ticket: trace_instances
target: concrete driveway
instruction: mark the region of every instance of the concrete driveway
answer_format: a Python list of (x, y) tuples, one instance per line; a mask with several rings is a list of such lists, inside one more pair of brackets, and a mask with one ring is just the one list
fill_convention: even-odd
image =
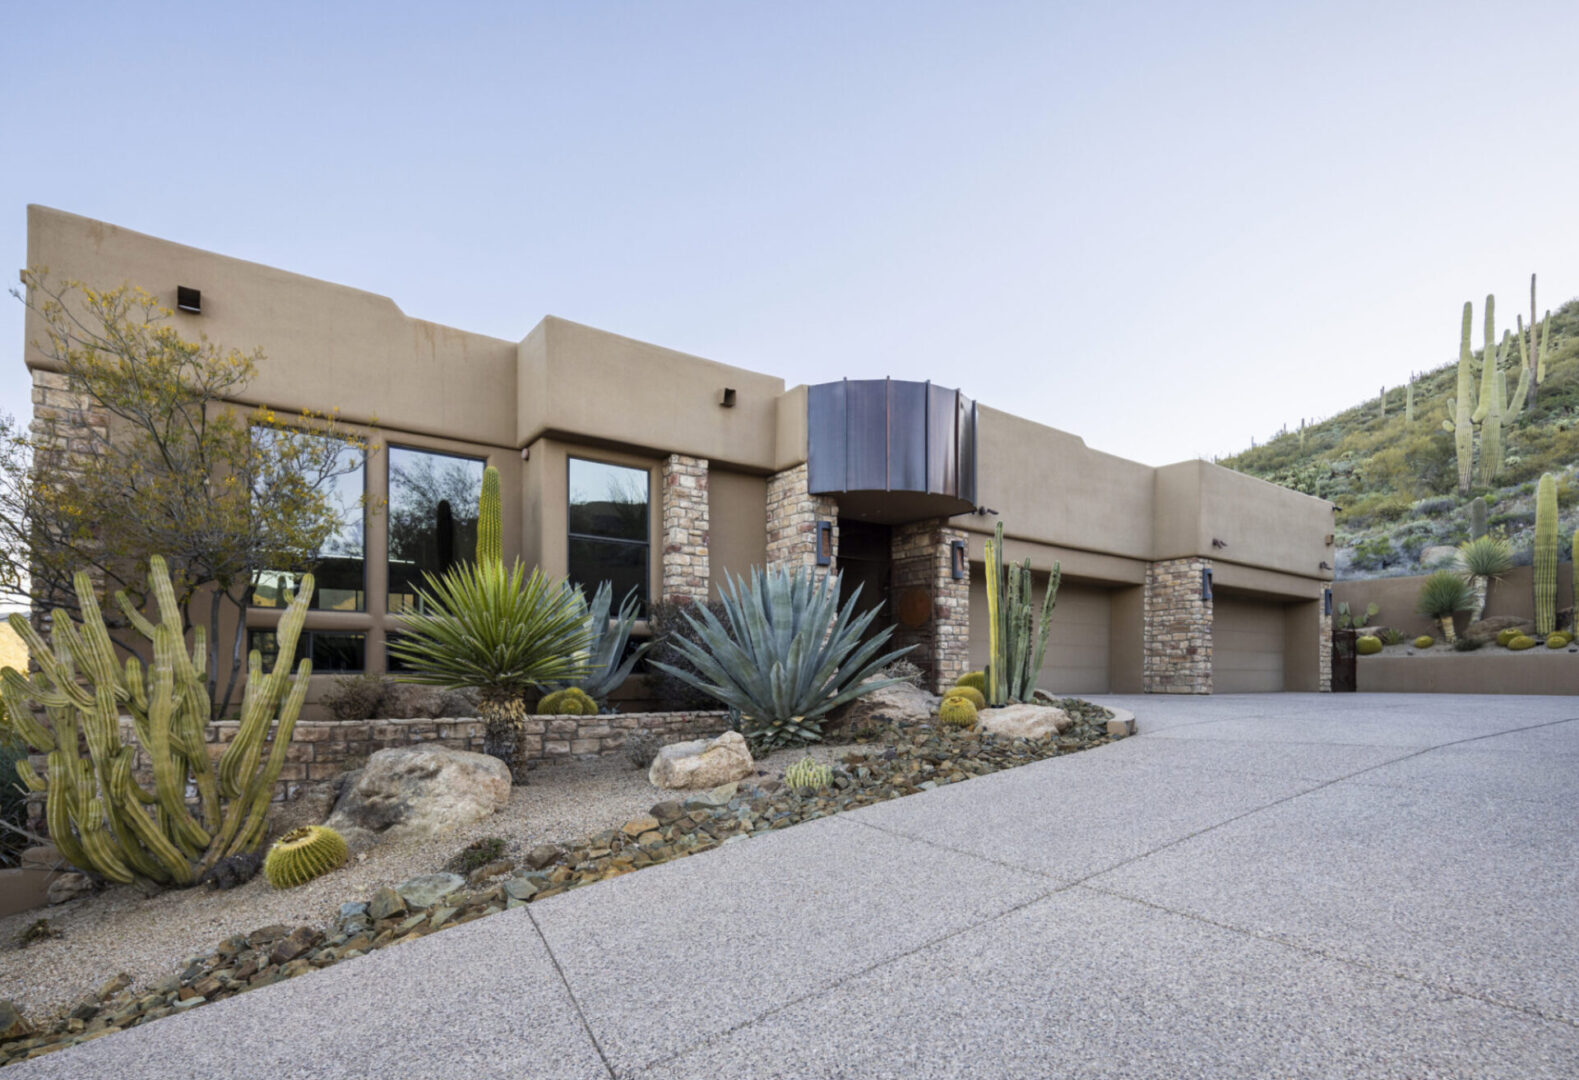
[(1111, 698), (1139, 714), (1141, 737), (767, 835), (591, 887), (7, 1069), (6, 1078), (563, 1077), (1357, 1077), (1574, 1078), (1579, 1068), (1579, 702), (1572, 698), (1274, 695), (1208, 698)]

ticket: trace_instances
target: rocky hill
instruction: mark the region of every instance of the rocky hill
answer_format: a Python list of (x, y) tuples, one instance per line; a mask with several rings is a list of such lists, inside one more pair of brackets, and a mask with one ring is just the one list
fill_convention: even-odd
[[(1448, 364), (1416, 376), (1409, 387), (1392, 387), (1336, 416), (1282, 432), (1267, 443), (1220, 460), (1219, 464), (1335, 502), (1338, 506), (1338, 577), (1355, 578), (1420, 573), (1442, 556), (1441, 547), (1458, 543), (1469, 536), (1471, 500), (1483, 496), (1488, 501), (1488, 530), (1506, 535), (1513, 543), (1517, 561), (1528, 562), (1536, 480), (1547, 471), (1558, 477), (1560, 558), (1569, 560), (1579, 507), (1579, 302), (1576, 298), (1550, 314), (1552, 338), (1545, 377), (1535, 398), (1505, 427), (1502, 472), (1489, 484), (1482, 482), (1482, 435), (1476, 429), (1474, 482), (1468, 494), (1459, 490), (1455, 434), (1443, 427), (1455, 417), (1448, 407), (1458, 391), (1458, 363)], [(1502, 364), (1508, 401), (1513, 399), (1520, 368), (1519, 350), (1510, 341)], [(1470, 361), (1476, 388), (1482, 387), (1484, 350), (1475, 350)], [(1482, 338), (1482, 306), (1475, 305), (1475, 341)], [(1511, 311), (1499, 310), (1511, 323)]]

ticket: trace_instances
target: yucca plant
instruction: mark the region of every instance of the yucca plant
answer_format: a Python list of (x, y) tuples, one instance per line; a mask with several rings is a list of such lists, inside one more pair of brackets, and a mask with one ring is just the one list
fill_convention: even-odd
[(576, 591), (589, 637), (588, 672), (578, 681), (555, 683), (556, 688), (579, 688), (600, 705), (624, 682), (642, 656), (654, 646), (655, 641), (642, 642), (625, 656), (626, 646), (640, 610), (635, 588), (627, 593), (617, 613), (611, 617), (612, 583), (605, 581), (598, 587), (589, 605)]
[(882, 653), (893, 630), (887, 627), (862, 644), (862, 638), (879, 611), (876, 606), (857, 616), (859, 589), (840, 608), (837, 573), (816, 577), (806, 566), (793, 569), (755, 567), (747, 580), (730, 574), (721, 599), (725, 617), (722, 621), (704, 606), (683, 613), (697, 637), (696, 642), (677, 635), (672, 646), (696, 668), (694, 672), (658, 662), (653, 665), (740, 713), (742, 733), (757, 751), (821, 741), (823, 718), (834, 708), (864, 694), (900, 681), (871, 677), (914, 646)]
[(1422, 584), (1417, 600), (1417, 612), (1437, 620), (1442, 629), (1444, 640), (1451, 645), (1457, 640), (1454, 628), (1454, 617), (1457, 612), (1472, 610), (1475, 602), (1470, 586), (1459, 573), (1443, 569), (1428, 576)]
[(476, 688), (480, 693), (479, 714), (485, 722), (485, 752), (508, 763), (517, 780), (523, 779), (518, 727), (527, 714), (525, 699), (529, 693), (556, 682), (573, 682), (587, 675), (589, 639), (584, 607), (575, 588), (549, 578), (536, 568), (528, 575), (519, 560), (508, 570), (501, 560), (460, 564), (437, 576), (427, 575), (426, 586), (417, 588), (420, 613), (407, 616), (389, 651), (408, 667), (399, 680), (451, 689)]
[(1468, 580), (1473, 596), (1471, 622), (1480, 620), (1484, 611), (1490, 581), (1512, 569), (1512, 547), (1506, 539), (1489, 535), (1481, 535), (1459, 545), (1455, 568)]

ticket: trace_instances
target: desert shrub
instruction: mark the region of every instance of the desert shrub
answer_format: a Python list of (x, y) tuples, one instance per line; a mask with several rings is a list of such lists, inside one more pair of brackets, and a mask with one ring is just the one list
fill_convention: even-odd
[(319, 701), (337, 720), (350, 721), (369, 720), (378, 714), (390, 685), (385, 677), (373, 674), (336, 678)]
[(1434, 496), (1418, 500), (1413, 507), (1415, 513), (1426, 516), (1434, 516), (1446, 513), (1456, 508), (1458, 500), (1452, 496)]
[(1483, 647), (1484, 641), (1479, 639), (1465, 638), (1462, 637), (1457, 639), (1451, 644), (1455, 651), (1464, 652), (1477, 651)]
[(1398, 629), (1388, 627), (1384, 629), (1377, 635), (1383, 644), (1387, 646), (1399, 645), (1403, 640), (1403, 634)]
[(1355, 568), (1367, 570), (1382, 569), (1398, 559), (1399, 554), (1388, 536), (1379, 536), (1356, 543), (1350, 562)]
[(506, 840), (495, 835), (478, 839), (469, 844), (448, 862), (445, 868), (454, 873), (465, 875), (502, 858), (506, 850)]
[[(28, 754), (27, 747), (20, 740), (12, 739), (0, 733), (0, 822), (15, 829), (25, 828), (27, 821), (27, 793), (20, 783), (16, 769), (17, 761), (26, 761)], [(29, 841), (11, 829), (0, 827), (0, 865), (14, 865)]]
[(645, 771), (649, 769), (663, 744), (661, 739), (651, 733), (636, 733), (626, 737), (622, 748), (626, 759), (634, 769)]
[(394, 683), (389, 685), (374, 719), (428, 719), (477, 716), (477, 703), (475, 691), (446, 689), (412, 684)]
[(901, 658), (888, 665), (880, 674), (882, 678), (904, 682), (919, 688), (923, 688), (925, 679), (925, 672), (918, 666), (906, 658)]
[[(679, 641), (700, 642), (699, 636), (682, 612), (698, 609), (698, 605), (663, 601), (651, 605), (650, 620), (656, 644), (647, 656), (647, 679), (649, 690), (660, 711), (681, 711), (717, 708), (715, 699), (656, 665), (661, 663), (677, 670), (695, 673), (696, 669), (677, 646)], [(724, 606), (713, 600), (704, 606), (715, 619), (725, 619)]]

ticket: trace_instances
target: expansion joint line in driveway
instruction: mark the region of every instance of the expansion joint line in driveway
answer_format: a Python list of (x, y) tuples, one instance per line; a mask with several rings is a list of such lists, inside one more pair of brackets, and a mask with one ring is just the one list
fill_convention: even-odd
[(525, 907), (528, 917), (552, 964), (568, 996), (580, 1022), (609, 1077), (614, 1080), (617, 1075), (589, 1022), (584, 1010), (568, 980), (565, 972), (529, 905)]

